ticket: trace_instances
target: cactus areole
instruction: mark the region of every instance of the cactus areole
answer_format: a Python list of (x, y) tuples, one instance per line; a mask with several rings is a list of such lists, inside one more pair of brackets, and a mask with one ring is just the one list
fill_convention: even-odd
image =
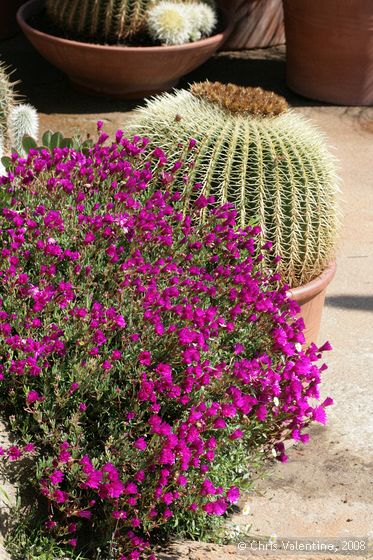
[[(214, 196), (217, 203), (233, 202), (239, 210), (242, 225), (256, 219), (261, 226), (263, 238), (272, 242), (275, 254), (281, 257), (278, 267), (284, 279), (292, 288), (304, 284), (317, 277), (334, 257), (340, 222), (338, 199), (339, 190), (334, 160), (321, 133), (303, 117), (290, 110), (284, 98), (258, 88), (246, 88), (231, 84), (205, 82), (193, 84), (189, 90), (182, 90), (154, 98), (138, 111), (131, 131), (147, 136), (177, 160), (191, 137), (197, 141), (198, 153), (189, 174), (194, 183), (201, 183), (203, 196)], [(186, 210), (195, 193), (186, 193)]]

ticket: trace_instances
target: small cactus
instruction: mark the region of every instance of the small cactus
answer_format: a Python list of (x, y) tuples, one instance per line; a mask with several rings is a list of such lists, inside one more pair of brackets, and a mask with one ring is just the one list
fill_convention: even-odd
[[(129, 132), (147, 136), (156, 145), (160, 145), (170, 157), (171, 163), (182, 156), (183, 146), (187, 147), (191, 137), (198, 141), (194, 164), (190, 171), (190, 184), (202, 183), (201, 193), (207, 196), (214, 195), (218, 203), (233, 202), (238, 210), (240, 223), (244, 225), (254, 219), (261, 225), (263, 238), (273, 242), (275, 254), (282, 257), (277, 269), (282, 273), (283, 281), (294, 288), (318, 276), (334, 255), (340, 224), (338, 200), (338, 187), (334, 159), (327, 147), (322, 134), (303, 117), (290, 110), (284, 98), (257, 88), (242, 88), (235, 85), (205, 82), (193, 85), (189, 91), (183, 90), (157, 97), (138, 110)], [(188, 186), (184, 190), (185, 211), (193, 194)]]
[(189, 42), (192, 31), (187, 11), (187, 6), (178, 2), (166, 1), (162, 1), (149, 10), (147, 14), (147, 25), (149, 33), (154, 41), (158, 41), (165, 45), (177, 45)]
[(217, 24), (217, 13), (213, 6), (201, 2), (193, 3), (188, 6), (189, 18), (192, 29), (190, 40), (193, 41), (209, 36), (212, 34)]
[[(185, 21), (186, 15), (181, 8), (194, 4), (196, 0), (179, 0), (179, 9), (175, 7), (176, 2), (163, 2), (161, 0), (46, 0), (46, 9), (48, 17), (55, 26), (70, 37), (82, 40), (90, 40), (101, 43), (126, 43), (144, 35), (149, 32), (153, 35), (158, 29), (159, 35), (155, 38), (166, 44), (177, 44), (173, 41), (188, 42), (193, 34), (208, 35), (213, 28), (212, 24), (215, 20), (214, 10), (208, 6), (209, 12), (203, 4), (212, 4), (214, 0), (205, 0), (196, 5), (202, 4), (200, 15), (201, 22), (198, 27), (196, 20), (198, 17), (195, 11), (193, 29), (189, 30), (192, 21)], [(148, 24), (148, 12), (160, 3), (169, 4), (168, 11), (161, 15), (156, 11)], [(180, 22), (182, 16), (185, 22)], [(189, 29), (188, 34), (185, 28)]]
[(0, 62), (0, 149), (1, 147), (0, 159), (13, 148), (21, 155), (25, 155), (22, 143), (23, 137), (26, 135), (36, 137), (38, 132), (38, 116), (36, 111), (31, 105), (25, 104), (17, 104), (17, 95), (14, 89), (15, 84), (10, 81), (9, 76), (3, 64)]
[(21, 155), (25, 155), (23, 144), (23, 139), (26, 135), (36, 139), (38, 134), (39, 122), (37, 111), (34, 107), (28, 104), (21, 104), (16, 106), (11, 110), (8, 121), (10, 141), (13, 149)]
[(147, 20), (148, 30), (150, 35), (154, 41), (158, 41), (166, 45), (176, 45), (198, 40), (211, 34), (217, 23), (217, 17), (213, 8), (203, 2), (183, 3), (175, 1), (162, 0), (149, 10), (147, 14)]

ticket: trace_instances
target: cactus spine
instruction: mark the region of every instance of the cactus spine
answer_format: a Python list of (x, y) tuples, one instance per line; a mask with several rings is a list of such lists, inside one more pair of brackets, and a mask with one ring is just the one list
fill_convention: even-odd
[[(282, 257), (278, 267), (284, 282), (296, 287), (318, 276), (334, 255), (340, 224), (338, 197), (339, 190), (334, 160), (328, 149), (321, 133), (304, 118), (288, 109), (285, 100), (258, 88), (241, 88), (233, 85), (212, 84), (206, 83), (193, 85), (190, 91), (182, 90), (172, 94), (165, 94), (149, 101), (145, 107), (139, 108), (130, 131), (149, 137), (154, 144), (162, 147), (173, 161), (181, 157), (182, 145), (187, 146), (191, 137), (198, 141), (195, 163), (190, 172), (190, 184), (201, 182), (204, 196), (214, 195), (218, 203), (231, 202), (235, 204), (242, 225), (253, 219), (258, 219), (264, 239), (272, 241), (275, 254)], [(191, 195), (190, 188), (184, 190), (185, 210)]]

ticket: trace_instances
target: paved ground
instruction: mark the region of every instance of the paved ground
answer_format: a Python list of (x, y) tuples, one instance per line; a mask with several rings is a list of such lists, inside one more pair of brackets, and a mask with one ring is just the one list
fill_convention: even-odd
[[(338, 259), (338, 273), (329, 291), (324, 314), (320, 340), (329, 339), (335, 348), (328, 356), (329, 370), (325, 375), (324, 393), (332, 395), (336, 403), (331, 412), (328, 428), (313, 428), (313, 440), (308, 446), (291, 448), (289, 462), (284, 465), (274, 465), (271, 478), (260, 484), (257, 495), (246, 497), (251, 509), (249, 516), (238, 515), (232, 522), (242, 526), (251, 525), (250, 534), (263, 536), (324, 538), (339, 537), (354, 538), (373, 537), (373, 391), (372, 387), (373, 361), (373, 109), (334, 107), (297, 97), (285, 87), (284, 48), (220, 54), (184, 81), (206, 78), (270, 88), (287, 97), (290, 103), (324, 130), (340, 162), (345, 214), (345, 226)], [(0, 56), (18, 68), (17, 76), (23, 80), (22, 91), (41, 113), (41, 129), (61, 130), (67, 135), (81, 129), (94, 133), (96, 119), (106, 121), (108, 130), (112, 131), (123, 124), (135, 104), (91, 98), (73, 91), (64, 77), (36, 55), (20, 37), (0, 44)], [(192, 560), (227, 560), (238, 554), (236, 548), (183, 543), (164, 556), (165, 560), (180, 558)], [(337, 559), (336, 555), (318, 555), (322, 560)], [(262, 556), (251, 551), (248, 556)]]

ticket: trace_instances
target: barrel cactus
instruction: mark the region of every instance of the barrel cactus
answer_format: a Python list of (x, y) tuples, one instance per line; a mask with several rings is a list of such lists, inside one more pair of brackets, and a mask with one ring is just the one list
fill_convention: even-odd
[[(73, 38), (98, 42), (126, 43), (147, 34), (147, 14), (150, 9), (158, 4), (160, 0), (50, 0), (46, 0), (46, 8), (49, 19), (59, 28)], [(194, 3), (195, 0), (179, 0), (180, 4)], [(213, 0), (203, 0), (210, 5)]]
[[(203, 82), (191, 86), (190, 90), (181, 90), (149, 100), (145, 106), (137, 110), (129, 132), (147, 136), (156, 145), (161, 145), (174, 161), (181, 158), (191, 138), (197, 140), (198, 150), (190, 170), (189, 184), (201, 183), (201, 192), (205, 197), (213, 195), (218, 203), (232, 202), (236, 205), (242, 225), (257, 219), (262, 229), (263, 239), (273, 242), (274, 254), (281, 257), (278, 267), (284, 281), (294, 288), (317, 277), (334, 256), (340, 223), (338, 196), (339, 189), (334, 160), (321, 133), (303, 117), (289, 109), (285, 99), (259, 88), (244, 88), (231, 84)], [(186, 185), (184, 194), (185, 208), (195, 193)]]

